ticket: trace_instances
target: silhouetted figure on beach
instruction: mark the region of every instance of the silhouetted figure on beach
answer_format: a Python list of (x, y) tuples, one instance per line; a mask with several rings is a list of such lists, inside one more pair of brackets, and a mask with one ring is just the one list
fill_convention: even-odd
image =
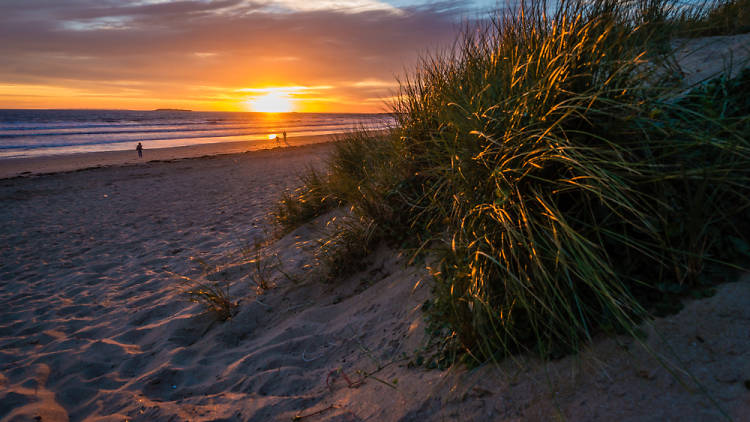
[(136, 150), (138, 154), (139, 158), (142, 158), (142, 154), (143, 148), (141, 143), (139, 142), (136, 148)]
[(283, 131), (283, 140), (284, 144), (288, 145), (287, 140), (287, 135), (286, 131)]

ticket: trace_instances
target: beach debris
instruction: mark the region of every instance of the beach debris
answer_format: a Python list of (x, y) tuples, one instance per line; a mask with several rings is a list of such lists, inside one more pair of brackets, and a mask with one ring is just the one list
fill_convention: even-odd
[(347, 383), (347, 388), (357, 388), (364, 384), (364, 380), (366, 377), (356, 381), (352, 381), (343, 370), (342, 368), (336, 368), (328, 373), (326, 380), (326, 384), (329, 389), (333, 392), (333, 384), (332, 380), (335, 381), (335, 377), (340, 375)]
[(298, 421), (303, 419), (306, 418), (320, 414), (329, 410), (340, 408), (340, 406), (339, 405), (331, 404), (329, 406), (314, 412), (304, 415), (296, 414), (292, 419), (292, 421)]

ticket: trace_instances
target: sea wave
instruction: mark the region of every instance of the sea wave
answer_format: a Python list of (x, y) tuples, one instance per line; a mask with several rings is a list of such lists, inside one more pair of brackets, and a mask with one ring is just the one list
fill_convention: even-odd
[(272, 115), (253, 113), (207, 112), (154, 112), (103, 110), (0, 110), (0, 157), (73, 153), (84, 151), (130, 150), (133, 142), (142, 142), (146, 148), (155, 148), (219, 142), (262, 139), (269, 134), (285, 132), (290, 136), (338, 133), (349, 131), (362, 126), (376, 129), (393, 125), (393, 118), (385, 114), (355, 114), (291, 113)]

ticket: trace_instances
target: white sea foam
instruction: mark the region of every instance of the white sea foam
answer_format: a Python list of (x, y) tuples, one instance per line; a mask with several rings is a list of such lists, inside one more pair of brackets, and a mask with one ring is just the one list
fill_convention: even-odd
[(287, 132), (288, 136), (316, 135), (346, 132), (361, 126), (378, 129), (394, 124), (392, 117), (386, 114), (280, 113), (276, 114), (225, 112), (144, 111), (113, 110), (0, 110), (0, 157), (24, 157), (67, 154), (85, 152), (130, 150), (135, 142), (142, 142), (146, 148), (162, 148), (221, 142), (265, 140), (269, 134)]

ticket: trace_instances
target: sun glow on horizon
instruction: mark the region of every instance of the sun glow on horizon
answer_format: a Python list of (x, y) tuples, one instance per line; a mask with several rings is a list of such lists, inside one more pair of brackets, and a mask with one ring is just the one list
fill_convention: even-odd
[(294, 100), (285, 92), (270, 92), (264, 95), (247, 100), (245, 103), (251, 111), (257, 112), (276, 113), (290, 112), (294, 110)]
[[(368, 79), (358, 82), (344, 81), (341, 85), (329, 84), (312, 84), (308, 85), (290, 84), (277, 84), (258, 88), (216, 85), (181, 85), (160, 91), (137, 81), (125, 80), (111, 81), (112, 86), (103, 88), (91, 87), (85, 84), (68, 86), (52, 84), (21, 84), (0, 82), (0, 108), (57, 109), (108, 109), (151, 110), (159, 108), (189, 109), (199, 111), (255, 112), (272, 114), (289, 112), (312, 113), (375, 113), (383, 111), (382, 103), (389, 98), (372, 92), (371, 86), (380, 85), (379, 80)], [(358, 89), (363, 86), (363, 93), (348, 91)]]

